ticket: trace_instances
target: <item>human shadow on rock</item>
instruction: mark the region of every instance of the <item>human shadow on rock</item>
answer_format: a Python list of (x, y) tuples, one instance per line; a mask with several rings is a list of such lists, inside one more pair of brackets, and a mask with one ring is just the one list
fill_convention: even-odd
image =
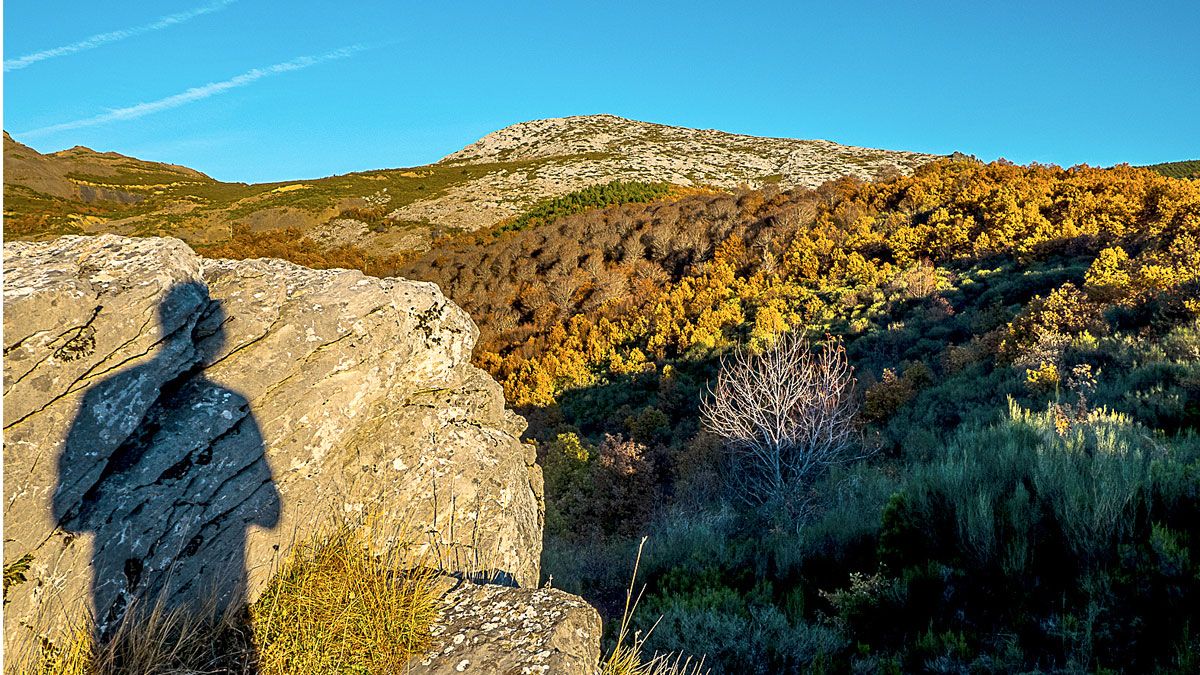
[(133, 619), (132, 606), (238, 613), (245, 607), (247, 579), (246, 540), (249, 527), (275, 528), (280, 518), (280, 497), (266, 458), (263, 436), (246, 397), (208, 378), (205, 369), (223, 350), (227, 317), (220, 302), (210, 299), (205, 285), (193, 282), (173, 286), (157, 308), (161, 334), (151, 361), (120, 371), (89, 388), (85, 395), (58, 460), (58, 483), (53, 504), (58, 525), (67, 532), (93, 535), (91, 601), (97, 641), (110, 640), (123, 621)]

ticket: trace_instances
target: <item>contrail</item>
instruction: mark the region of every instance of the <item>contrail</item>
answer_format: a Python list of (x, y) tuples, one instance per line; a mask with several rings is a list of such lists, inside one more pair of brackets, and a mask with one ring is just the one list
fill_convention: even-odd
[(37, 136), (62, 131), (94, 126), (116, 121), (133, 119), (211, 97), (235, 88), (246, 86), (258, 80), (274, 75), (303, 69), (326, 62), (345, 58), (365, 49), (362, 45), (354, 45), (316, 56), (304, 56), (264, 68), (256, 68), (227, 80), (188, 89), (180, 93), (153, 101), (115, 109), (95, 116), (39, 128), (24, 133), (19, 136)]
[(7, 72), (24, 68), (41, 61), (87, 50), (142, 34), (159, 30), (188, 21), (196, 17), (223, 9), (237, 0), (217, 0), (207, 5), (183, 12), (166, 16), (150, 24), (95, 35), (81, 41), (4, 61), (4, 71)]

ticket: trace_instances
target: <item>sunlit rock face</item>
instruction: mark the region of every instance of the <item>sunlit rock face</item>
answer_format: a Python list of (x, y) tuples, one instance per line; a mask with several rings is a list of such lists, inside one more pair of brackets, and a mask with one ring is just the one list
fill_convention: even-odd
[(215, 595), (224, 603), (253, 599), (270, 576), (281, 551), (336, 515), (364, 515), (379, 546), (405, 540), (445, 570), (500, 575), (526, 587), (537, 585), (542, 531), (541, 477), (531, 447), (518, 441), (525, 421), (505, 408), (500, 386), (469, 362), (478, 331), (468, 316), (430, 283), (367, 277), (356, 271), (308, 269), (278, 260), (204, 260), (177, 239), (104, 236), (4, 244), (4, 562), (27, 560), (26, 580), (9, 590), (5, 639), (16, 639), (22, 627), (43, 632), (90, 609), (104, 631), (122, 616), (132, 598), (154, 595), (176, 605)]

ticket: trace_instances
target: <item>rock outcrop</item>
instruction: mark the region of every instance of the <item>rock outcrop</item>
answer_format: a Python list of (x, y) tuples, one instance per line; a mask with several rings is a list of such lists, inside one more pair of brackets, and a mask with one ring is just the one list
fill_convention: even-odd
[(525, 421), (505, 408), (500, 386), (468, 362), (478, 332), (468, 316), (430, 283), (374, 278), (346, 270), (315, 271), (278, 260), (203, 260), (178, 240), (103, 236), (4, 245), (4, 564), (31, 556), (25, 581), (8, 591), (6, 641), (23, 629), (42, 631), (57, 618), (92, 609), (101, 627), (119, 618), (130, 598), (153, 593), (182, 604), (215, 589), (225, 599), (253, 599), (269, 577), (280, 550), (336, 513), (372, 514), (371, 523), (404, 523), (405, 535), (449, 571), (499, 573), (525, 587), (537, 584), (542, 528), (541, 476), (531, 447), (518, 441)]
[(517, 673), (535, 675), (566, 673), (593, 674), (600, 656), (601, 619), (597, 611), (577, 597), (555, 589), (528, 589), (479, 584), (463, 581), (447, 589), (442, 598), (440, 617), (431, 630), (433, 643), (426, 653), (412, 660), (407, 675), (452, 675), (456, 673)]

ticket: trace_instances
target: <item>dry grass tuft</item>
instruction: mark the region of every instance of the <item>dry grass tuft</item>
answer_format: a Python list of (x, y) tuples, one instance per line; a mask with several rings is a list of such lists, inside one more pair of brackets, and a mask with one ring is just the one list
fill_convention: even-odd
[(412, 562), (401, 559), (401, 548), (391, 549), (396, 552), (377, 556), (370, 551), (361, 529), (340, 523), (328, 534), (297, 545), (259, 600), (250, 608), (262, 674), (346, 672), (400, 672), (407, 661), (427, 643), (428, 629), (436, 615), (437, 597), (433, 587), (433, 571), (402, 572)]
[(254, 651), (242, 606), (218, 613), (214, 601), (200, 607), (166, 608), (161, 599), (152, 606), (133, 604), (113, 635), (101, 643), (94, 637), (94, 623), (90, 618), (70, 627), (65, 637), (55, 642), (45, 638), (26, 646), (8, 660), (8, 672), (23, 675), (109, 675), (124, 674), (165, 675), (211, 673), (253, 673)]
[(5, 672), (17, 675), (194, 675), (213, 673), (277, 675), (300, 673), (401, 673), (407, 661), (424, 647), (438, 606), (434, 571), (411, 563), (400, 545), (381, 555), (371, 552), (362, 524), (338, 523), (295, 545), (259, 599), (249, 607), (240, 603), (220, 613), (214, 600), (203, 607), (165, 608), (161, 600), (146, 610), (134, 603), (113, 636), (100, 644), (94, 637), (94, 623), (90, 618), (71, 625), (65, 638), (33, 640), (7, 656)]

